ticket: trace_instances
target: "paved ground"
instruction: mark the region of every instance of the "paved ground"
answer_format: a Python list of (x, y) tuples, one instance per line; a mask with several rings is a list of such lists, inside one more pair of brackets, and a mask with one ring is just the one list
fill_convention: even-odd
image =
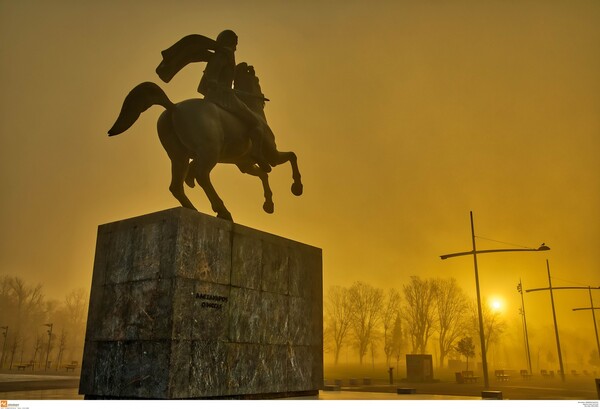
[(561, 380), (551, 381), (534, 381), (536, 380), (493, 383), (487, 389), (481, 384), (458, 384), (454, 382), (424, 383), (404, 383), (392, 386), (386, 385), (380, 385), (349, 387), (342, 387), (343, 391), (380, 392), (395, 393), (398, 387), (412, 388), (416, 389), (417, 395), (412, 395), (418, 398), (419, 394), (432, 394), (448, 396), (461, 396), (480, 397), (483, 390), (501, 391), (504, 399), (517, 400), (597, 400), (598, 396), (593, 378), (568, 380), (564, 384)]
[[(484, 389), (483, 384), (458, 384), (454, 382), (438, 382), (434, 383), (399, 383), (392, 386), (386, 384), (341, 387), (341, 391), (322, 391), (317, 399), (326, 400), (454, 400), (481, 399), (481, 393)], [(0, 399), (26, 400), (33, 399), (52, 399), (69, 400), (84, 399), (78, 394), (79, 374), (51, 373), (38, 372), (27, 374), (3, 371), (0, 375)], [(550, 379), (512, 380), (508, 382), (501, 382), (491, 383), (489, 390), (497, 390), (502, 392), (504, 399), (517, 400), (598, 400), (594, 378), (589, 377), (570, 378), (564, 383), (558, 379)], [(405, 395), (400, 395), (396, 393), (399, 387), (416, 389), (417, 394)]]
[(4, 371), (0, 376), (0, 399), (77, 399), (77, 395), (79, 383), (79, 375), (53, 374), (49, 374), (41, 372), (35, 373), (22, 373), (8, 372)]

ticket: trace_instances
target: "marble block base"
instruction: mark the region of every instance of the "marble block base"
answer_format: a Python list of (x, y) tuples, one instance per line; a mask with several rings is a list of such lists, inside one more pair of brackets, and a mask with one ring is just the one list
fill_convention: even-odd
[(183, 208), (177, 208), (99, 226), (79, 393), (89, 398), (110, 399), (176, 399), (250, 397), (254, 398), (316, 394), (323, 383), (322, 280), (322, 253), (320, 249), (269, 234)]

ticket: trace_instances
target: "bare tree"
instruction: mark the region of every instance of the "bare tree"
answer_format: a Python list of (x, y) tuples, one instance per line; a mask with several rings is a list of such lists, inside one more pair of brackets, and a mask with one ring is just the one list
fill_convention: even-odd
[(36, 337), (33, 346), (33, 355), (32, 360), (35, 364), (37, 362), (38, 354), (42, 349), (43, 345), (43, 336), (37, 332)]
[(369, 343), (371, 359), (372, 367), (374, 371), (375, 367), (375, 359), (377, 356), (377, 349), (381, 340), (382, 336), (381, 337), (382, 334), (377, 331), (373, 331), (371, 335), (370, 341)]
[(10, 327), (14, 329), (14, 333), (23, 334), (27, 334), (35, 332), (43, 319), (43, 308), (44, 296), (41, 284), (34, 286), (29, 285), (25, 281), (18, 277), (10, 277), (4, 280), (0, 287), (3, 287), (1, 291), (5, 294), (5, 306), (7, 309), (7, 321)]
[(8, 320), (9, 315), (11, 312), (11, 284), (10, 286), (11, 278), (2, 274), (0, 277), (0, 324), (5, 324)]
[(58, 370), (62, 362), (64, 350), (66, 349), (67, 341), (67, 334), (64, 330), (64, 328), (63, 328), (60, 335), (59, 342), (59, 349), (57, 357), (56, 369)]
[(24, 356), (25, 348), (27, 342), (29, 338), (28, 336), (23, 336), (22, 339), (20, 346), (19, 355), (19, 362), (21, 363), (25, 362), (23, 360)]
[(344, 346), (349, 332), (352, 316), (350, 302), (348, 293), (348, 289), (338, 286), (334, 286), (329, 289), (325, 304), (325, 320), (326, 324), (325, 333), (325, 337), (331, 341), (334, 354), (334, 362), (337, 365), (342, 347)]
[[(485, 349), (488, 350), (490, 345), (498, 341), (506, 329), (507, 326), (505, 321), (501, 317), (500, 313), (491, 309), (485, 298), (482, 301), (482, 311), (484, 330), (484, 335)], [(472, 302), (470, 307), (471, 313), (471, 332), (479, 337), (479, 322), (477, 306), (476, 302)]]
[(80, 288), (70, 292), (65, 298), (65, 308), (70, 325), (76, 328), (82, 327), (85, 325), (88, 299), (89, 297), (87, 293), (84, 289)]
[(363, 359), (367, 352), (368, 347), (374, 336), (374, 332), (379, 323), (383, 304), (383, 291), (380, 289), (376, 289), (366, 283), (360, 282), (356, 282), (350, 288), (348, 294), (349, 294), (352, 316), (351, 326), (355, 337), (357, 349), (359, 354), (359, 360), (362, 365)]
[(62, 324), (69, 329), (70, 345), (75, 346), (70, 348), (71, 360), (76, 356), (81, 356), (83, 351), (82, 347), (85, 335), (87, 312), (89, 296), (86, 290), (80, 288), (69, 293), (65, 298), (62, 310), (64, 313), (65, 322)]
[(407, 284), (403, 286), (404, 292), (404, 297), (406, 302), (404, 310), (407, 324), (407, 331), (410, 336), (412, 345), (412, 352), (415, 353), (425, 354), (428, 341), (434, 329), (435, 315), (435, 282), (431, 280), (423, 280), (415, 276), (411, 276), (411, 281)]
[(35, 313), (42, 304), (44, 298), (41, 283), (34, 287), (28, 286), (20, 277), (13, 277), (10, 282), (10, 286), (16, 302), (17, 308), (18, 319), (21, 320), (28, 318), (23, 315), (31, 315)]
[(453, 345), (456, 341), (464, 332), (465, 314), (468, 309), (468, 299), (458, 285), (455, 278), (437, 279), (435, 287), (435, 300), (437, 315), (437, 329), (439, 336), (439, 348), (440, 352), (439, 359), (439, 367), (443, 368), (446, 356), (453, 350)]
[(11, 343), (10, 350), (10, 354), (11, 354), (10, 358), (10, 362), (9, 369), (13, 369), (12, 368), (14, 361), (14, 357), (16, 353), (17, 349), (18, 349), (22, 342), (22, 338), (20, 334), (16, 333), (13, 337), (13, 342)]
[(382, 313), (384, 351), (386, 356), (386, 364), (389, 368), (391, 358), (393, 354), (393, 330), (396, 318), (397, 318), (401, 307), (400, 302), (400, 295), (396, 289), (389, 289), (385, 298), (384, 307)]

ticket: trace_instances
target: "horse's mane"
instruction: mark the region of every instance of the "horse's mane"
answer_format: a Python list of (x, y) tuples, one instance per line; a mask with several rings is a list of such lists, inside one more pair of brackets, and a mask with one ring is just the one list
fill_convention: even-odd
[[(242, 92), (237, 95), (250, 109), (262, 111), (267, 100), (262, 93), (261, 87), (259, 83), (259, 79), (256, 75), (254, 67), (243, 62), (236, 66), (234, 77), (234, 89)], [(250, 95), (243, 95), (246, 93)]]
[(234, 74), (234, 88), (243, 91), (247, 92), (251, 92), (256, 90), (257, 87), (260, 92), (259, 78), (257, 77), (253, 66), (249, 65), (245, 62), (241, 62), (236, 66)]

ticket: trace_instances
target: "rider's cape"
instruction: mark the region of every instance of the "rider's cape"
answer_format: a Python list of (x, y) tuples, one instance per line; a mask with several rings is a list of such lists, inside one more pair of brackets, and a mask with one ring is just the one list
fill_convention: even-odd
[(202, 35), (195, 34), (184, 37), (169, 48), (161, 52), (163, 59), (155, 71), (163, 81), (168, 83), (182, 68), (188, 64), (195, 62), (208, 62), (213, 55), (217, 47), (216, 41)]

